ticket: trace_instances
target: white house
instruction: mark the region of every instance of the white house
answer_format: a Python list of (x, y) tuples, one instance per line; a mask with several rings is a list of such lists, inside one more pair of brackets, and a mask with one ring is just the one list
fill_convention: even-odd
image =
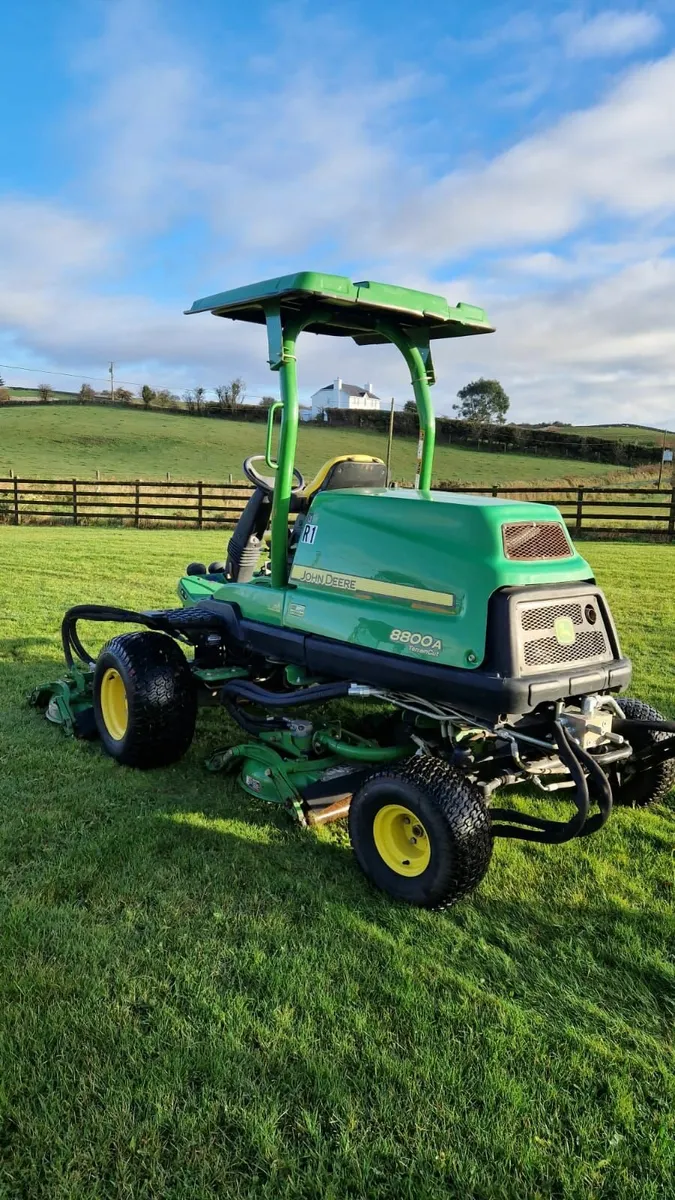
[(364, 386), (349, 384), (338, 377), (330, 384), (320, 389), (311, 396), (311, 407), (301, 411), (301, 416), (304, 421), (315, 418), (325, 410), (331, 408), (366, 410), (379, 410), (381, 405), (381, 399), (374, 394), (371, 382)]

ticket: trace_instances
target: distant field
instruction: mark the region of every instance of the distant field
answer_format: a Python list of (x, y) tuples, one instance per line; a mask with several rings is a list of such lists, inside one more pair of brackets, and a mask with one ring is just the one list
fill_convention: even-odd
[[(21, 476), (92, 478), (98, 469), (102, 478), (160, 479), (170, 472), (172, 477), (218, 482), (231, 473), (234, 479), (242, 478), (241, 464), (246, 455), (264, 452), (264, 424), (201, 419), (131, 410), (94, 407), (0, 408), (0, 475), (7, 475), (10, 469)], [(518, 482), (546, 484), (572, 478), (599, 482), (618, 475), (620, 468), (562, 458), (479, 451), (456, 447), (439, 446), (435, 456), (435, 481), (483, 484)], [(299, 439), (298, 466), (308, 476), (335, 454), (359, 452), (385, 456), (387, 440), (383, 434), (357, 429), (340, 430), (302, 427)], [(416, 439), (398, 437), (394, 443), (392, 469), (395, 479), (411, 481), (415, 471)]]
[[(605, 425), (591, 426), (555, 426), (557, 432), (584, 437), (595, 437), (647, 445), (662, 446), (664, 431), (644, 426)], [(675, 431), (666, 431), (666, 446), (675, 447)]]
[[(14, 386), (10, 386), (9, 390), (13, 399), (20, 400), (34, 400), (39, 398), (39, 393), (37, 388), (29, 388)], [(66, 391), (54, 387), (52, 394), (52, 399), (68, 400), (73, 401), (77, 400), (78, 392)]]

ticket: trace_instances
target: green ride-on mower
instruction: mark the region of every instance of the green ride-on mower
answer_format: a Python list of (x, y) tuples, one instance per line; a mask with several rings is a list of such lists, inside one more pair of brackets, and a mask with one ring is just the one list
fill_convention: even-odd
[[(271, 369), (279, 373), (281, 398), (269, 411), (266, 454), (247, 458), (243, 470), (255, 489), (229, 541), (226, 563), (191, 564), (177, 586), (182, 607), (142, 612), (91, 605), (73, 607), (64, 615), (62, 634), (68, 674), (32, 694), (49, 718), (82, 737), (98, 733), (107, 753), (129, 767), (150, 768), (174, 763), (191, 745), (199, 705), (222, 706), (244, 733), (243, 743), (214, 755), (207, 767), (237, 772), (242, 788), (255, 797), (284, 805), (306, 826), (346, 817), (357, 862), (371, 882), (397, 899), (437, 910), (472, 892), (487, 871), (496, 836), (556, 844), (599, 831), (615, 803), (643, 805), (665, 796), (674, 780), (675, 725), (640, 701), (619, 696), (631, 680), (631, 662), (622, 656), (608, 604), (555, 507), (431, 490), (434, 441), (432, 339), (492, 332), (482, 309), (404, 288), (304, 271), (198, 300), (189, 311), (266, 325)], [(296, 344), (301, 331), (353, 338), (358, 345), (394, 343), (409, 368), (421, 428), (414, 489), (390, 488), (380, 459), (358, 454), (335, 457), (307, 484), (294, 465), (298, 427)], [(497, 790), (513, 785), (571, 802), (573, 815), (559, 821), (490, 804)], [(113, 637), (94, 660), (77, 634), (80, 620), (131, 623), (145, 628)], [(282, 409), (277, 462), (272, 455), (275, 410)]]

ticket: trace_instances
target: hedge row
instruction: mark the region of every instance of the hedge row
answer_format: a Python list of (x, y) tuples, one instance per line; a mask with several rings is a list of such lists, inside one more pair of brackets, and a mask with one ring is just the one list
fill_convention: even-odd
[[(594, 437), (586, 437), (550, 430), (526, 428), (515, 425), (491, 426), (479, 431), (467, 421), (438, 416), (436, 423), (436, 444), (452, 444), (470, 446), (483, 450), (512, 451), (528, 454), (539, 453), (546, 455), (632, 466), (647, 465), (660, 462), (661, 452), (658, 447)], [(325, 411), (330, 426), (367, 428), (384, 432), (388, 429), (389, 412), (329, 409)], [(394, 417), (394, 431), (399, 435), (416, 436), (418, 429), (417, 414), (412, 412), (395, 412)]]
[[(498, 452), (508, 451), (632, 466), (649, 465), (660, 462), (661, 452), (659, 447), (589, 436), (585, 437), (546, 429), (527, 428), (515, 425), (490, 426), (478, 432), (469, 422), (438, 416), (436, 423), (436, 444), (451, 444)], [(151, 411), (217, 419), (229, 419), (241, 421), (266, 422), (269, 410), (258, 405), (242, 404), (231, 410), (226, 410), (213, 403), (208, 403), (200, 413), (188, 411), (184, 405), (161, 408), (151, 406)], [(317, 423), (333, 427), (352, 427), (387, 433), (390, 416), (388, 411), (326, 409), (326, 422), (322, 419)], [(416, 436), (419, 428), (416, 412), (394, 412), (394, 433), (400, 436)], [(5, 402), (12, 406), (20, 406), (45, 404), (51, 406), (81, 404), (112, 406), (111, 400), (98, 399), (85, 401), (78, 400), (21, 400)], [(141, 410), (140, 404), (119, 406), (116, 401), (114, 406)]]

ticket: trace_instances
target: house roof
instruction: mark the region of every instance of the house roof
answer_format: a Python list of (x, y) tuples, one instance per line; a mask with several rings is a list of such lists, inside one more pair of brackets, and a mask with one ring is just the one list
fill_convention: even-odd
[[(377, 399), (381, 399), (362, 385), (354, 385), (342, 382), (341, 389), (347, 394), (353, 396), (363, 396), (367, 395)], [(329, 391), (333, 390), (334, 384), (332, 383), (319, 389), (319, 392)]]

